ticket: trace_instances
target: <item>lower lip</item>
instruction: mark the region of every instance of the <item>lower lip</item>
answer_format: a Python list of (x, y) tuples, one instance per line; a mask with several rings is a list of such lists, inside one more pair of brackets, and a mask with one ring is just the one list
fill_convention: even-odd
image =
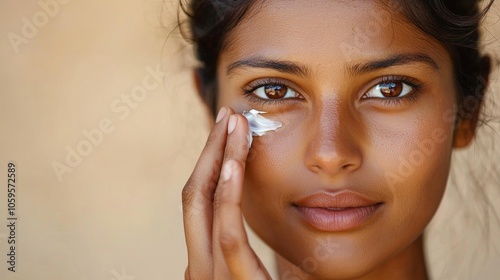
[(343, 210), (330, 210), (323, 208), (313, 208), (296, 206), (296, 207), (302, 215), (306, 222), (318, 230), (331, 232), (351, 230), (362, 225), (366, 222), (381, 208), (382, 204), (375, 204), (375, 205), (363, 207), (347, 208)]

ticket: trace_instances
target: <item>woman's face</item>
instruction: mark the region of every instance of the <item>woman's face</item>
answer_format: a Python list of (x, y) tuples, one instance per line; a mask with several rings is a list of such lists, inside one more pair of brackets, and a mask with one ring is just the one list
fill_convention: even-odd
[[(247, 160), (242, 210), (249, 225), (267, 244), (288, 261), (312, 274), (332, 277), (357, 277), (368, 273), (406, 252), (421, 234), (437, 209), (444, 191), (449, 169), (454, 127), (452, 109), (456, 101), (451, 59), (444, 48), (409, 24), (397, 11), (398, 7), (391, 7), (371, 1), (280, 1), (266, 1), (261, 5), (257, 4), (227, 38), (228, 46), (222, 52), (218, 64), (219, 106), (230, 106), (240, 113), (251, 108), (267, 112), (266, 118), (283, 122), (283, 127), (262, 137), (256, 137)], [(313, 199), (304, 199), (313, 195), (320, 195)]]

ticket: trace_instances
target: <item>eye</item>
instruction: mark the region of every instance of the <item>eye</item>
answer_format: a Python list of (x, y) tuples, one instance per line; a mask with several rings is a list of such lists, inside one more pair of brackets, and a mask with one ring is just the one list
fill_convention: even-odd
[(388, 81), (380, 83), (373, 87), (365, 94), (364, 98), (400, 98), (405, 96), (413, 91), (414, 87), (402, 81)]
[(285, 85), (277, 84), (267, 84), (262, 86), (261, 86), (251, 91), (250, 93), (252, 93), (256, 96), (262, 99), (272, 99), (270, 100), (293, 98), (298, 98), (301, 96), (289, 87)]
[(287, 104), (291, 104), (297, 101), (304, 100), (304, 97), (293, 88), (299, 88), (294, 83), (287, 80), (276, 78), (264, 78), (252, 82), (241, 88), (243, 95), (251, 102), (263, 106), (281, 106)]

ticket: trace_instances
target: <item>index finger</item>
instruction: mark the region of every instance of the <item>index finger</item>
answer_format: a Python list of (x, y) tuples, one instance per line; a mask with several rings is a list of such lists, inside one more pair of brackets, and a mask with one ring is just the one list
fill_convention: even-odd
[[(221, 232), (221, 223), (228, 223), (225, 228), (233, 228), (241, 226), (237, 223), (234, 223), (237, 219), (224, 220), (220, 215), (222, 209), (227, 200), (223, 199), (224, 193), (224, 189), (229, 187), (234, 188), (242, 188), (243, 180), (242, 176), (237, 185), (229, 184), (220, 180), (215, 193), (213, 209), (214, 207), (213, 226), (213, 237), (212, 242), (214, 262), (214, 270), (219, 273), (223, 271), (227, 274), (229, 273), (220, 242), (220, 236), (226, 234), (226, 232)], [(249, 151), (248, 142), (248, 135), (249, 131), (247, 119), (242, 115), (236, 114), (231, 116), (228, 125), (228, 137), (225, 149), (223, 166), (224, 166), (235, 160), (244, 172), (246, 159)], [(241, 211), (238, 211), (239, 208), (232, 208), (237, 210), (235, 215), (241, 215)]]
[(229, 117), (233, 112), (230, 108), (222, 107), (218, 115), (216, 123), (212, 129), (205, 146), (191, 175), (182, 191), (183, 217), (185, 235), (188, 254), (188, 263), (189, 275), (193, 277), (205, 275), (212, 270), (212, 207), (213, 197), (220, 173), (226, 143), (227, 133), (227, 126)]

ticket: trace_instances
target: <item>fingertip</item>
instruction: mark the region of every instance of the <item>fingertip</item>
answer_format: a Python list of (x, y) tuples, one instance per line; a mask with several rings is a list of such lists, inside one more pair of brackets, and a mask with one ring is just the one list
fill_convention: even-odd
[(236, 114), (234, 113), (230, 115), (228, 123), (228, 134), (232, 134), (237, 127), (239, 129), (241, 126), (241, 129), (248, 130), (248, 121), (245, 116), (244, 116), (241, 114)]
[(232, 115), (229, 117), (228, 126), (228, 134), (231, 134), (233, 132), (237, 125), (238, 121), (238, 117), (236, 115)]
[(228, 120), (230, 116), (234, 114), (234, 110), (232, 110), (232, 108), (226, 106), (222, 106), (219, 110), (215, 120), (214, 126), (222, 126), (227, 125)]
[(242, 120), (246, 117), (240, 114), (234, 114), (229, 117), (227, 131), (228, 135), (226, 144), (225, 149), (225, 159), (231, 158), (238, 161), (242, 163), (242, 167), (243, 166), (249, 151), (249, 132), (248, 125)]
[(215, 122), (217, 123), (223, 119), (226, 115), (228, 111), (228, 108), (226, 107), (221, 107), (217, 115), (216, 120)]

